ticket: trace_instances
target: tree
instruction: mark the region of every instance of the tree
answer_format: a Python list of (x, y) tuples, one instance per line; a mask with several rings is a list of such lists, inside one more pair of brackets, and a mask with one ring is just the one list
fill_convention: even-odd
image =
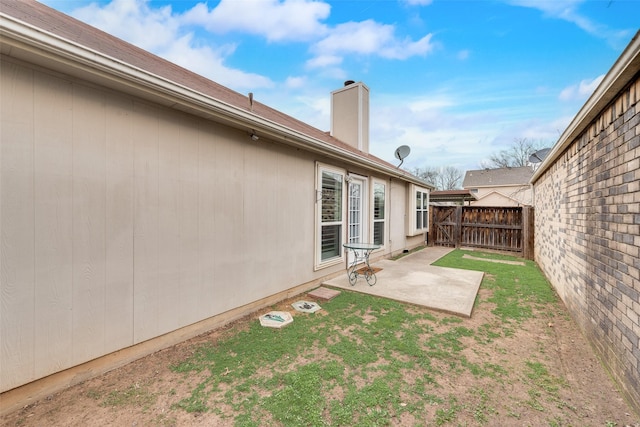
[(506, 149), (491, 155), (488, 161), (484, 161), (480, 164), (483, 169), (488, 168), (492, 169), (495, 168), (518, 167), (527, 166), (529, 165), (529, 156), (536, 151), (544, 147), (544, 143), (541, 141), (536, 142), (526, 139), (528, 138), (521, 138), (519, 139), (515, 139), (513, 145)]
[(451, 166), (441, 168), (430, 167), (416, 168), (413, 172), (413, 174), (419, 177), (439, 190), (452, 190), (459, 189), (460, 187), (463, 174), (459, 169)]
[(422, 179), (429, 184), (437, 188), (438, 177), (440, 173), (437, 168), (427, 166), (422, 168), (416, 168), (412, 171), (413, 175), (414, 175)]
[(440, 175), (440, 180), (438, 188), (444, 190), (452, 190), (459, 189), (461, 185), (463, 174), (460, 170), (456, 168), (451, 166), (446, 166), (442, 171)]

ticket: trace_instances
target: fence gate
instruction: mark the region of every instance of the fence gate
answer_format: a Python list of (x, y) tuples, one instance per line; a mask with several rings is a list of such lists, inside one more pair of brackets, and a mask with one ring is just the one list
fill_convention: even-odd
[(432, 212), (431, 225), (428, 239), (429, 243), (438, 246), (450, 246), (455, 247), (459, 246), (456, 237), (456, 229), (458, 221), (456, 215), (458, 212), (458, 207), (452, 206), (431, 206)]
[(498, 207), (466, 206), (431, 206), (431, 227), (429, 233), (429, 243), (437, 246), (464, 247), (473, 247), (503, 251), (514, 252), (525, 258), (533, 259), (533, 207)]

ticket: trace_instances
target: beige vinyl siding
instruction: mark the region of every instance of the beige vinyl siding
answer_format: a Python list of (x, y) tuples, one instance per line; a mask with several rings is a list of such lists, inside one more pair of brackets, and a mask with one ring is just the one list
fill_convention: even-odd
[(133, 109), (133, 100), (109, 95), (105, 107), (105, 131), (105, 162), (106, 166), (105, 185), (105, 296), (104, 305), (105, 316), (104, 329), (105, 353), (131, 345), (133, 341), (133, 313), (134, 225), (134, 171), (133, 117), (130, 113)]
[(396, 254), (400, 253), (410, 245), (415, 239), (406, 236), (405, 217), (406, 211), (405, 207), (407, 204), (406, 198), (407, 192), (407, 184), (401, 181), (392, 179), (387, 188), (389, 200), (388, 214), (389, 230), (389, 249), (392, 254)]
[[(59, 126), (66, 126), (71, 132), (70, 144), (65, 143), (64, 156), (71, 159), (70, 173), (67, 178), (70, 182), (71, 198), (69, 217), (71, 224), (71, 252), (64, 255), (70, 257), (72, 299), (70, 303), (72, 318), (70, 356), (73, 360), (93, 359), (102, 355), (106, 344), (103, 331), (105, 326), (106, 258), (106, 161), (106, 140), (104, 119), (97, 121), (93, 119), (95, 108), (99, 111), (98, 117), (105, 118), (105, 95), (94, 89), (74, 84), (68, 110), (65, 114), (65, 121)], [(46, 138), (41, 138), (40, 143), (47, 144)], [(81, 342), (89, 345), (73, 345)], [(53, 225), (53, 217), (48, 226)]]
[[(344, 170), (353, 168), (348, 162), (313, 154), (262, 138), (252, 141), (247, 129), (237, 129), (23, 63), (3, 56), (0, 62), (1, 119), (0, 126), (0, 334), (0, 391), (4, 391), (287, 291), (302, 284), (310, 284), (346, 269), (343, 261), (315, 270), (316, 162)], [(387, 195), (384, 248), (375, 257), (393, 255), (421, 244), (424, 236), (406, 237), (405, 216), (407, 182), (362, 169), (353, 172), (385, 182)]]
[(1, 347), (0, 379), (2, 391), (155, 337), (340, 270), (340, 265), (314, 273), (314, 158), (265, 140), (252, 141), (244, 132), (18, 64), (2, 58), (0, 79), (2, 88), (0, 230), (2, 240)]
[[(74, 317), (72, 301), (74, 297), (72, 284), (73, 274), (73, 195), (72, 112), (73, 94), (72, 85), (65, 81), (47, 76), (35, 75), (38, 82), (35, 89), (29, 93), (32, 97), (23, 100), (34, 104), (34, 122), (40, 124), (33, 129), (34, 163), (34, 241), (6, 242), (5, 251), (11, 251), (14, 244), (35, 244), (33, 268), (35, 283), (34, 331), (30, 331), (36, 338), (34, 352), (34, 374), (39, 377), (54, 369), (61, 369), (69, 364), (75, 351), (72, 347), (74, 326), (80, 319)], [(2, 193), (12, 190), (3, 185)], [(28, 335), (20, 338), (31, 339)]]
[[(0, 66), (0, 112), (2, 120), (0, 127), (0, 270), (0, 361), (0, 384), (3, 390), (9, 385), (19, 383), (26, 378), (35, 378), (35, 343), (32, 338), (35, 331), (36, 316), (35, 285), (36, 281), (34, 268), (35, 256), (34, 244), (35, 240), (34, 161), (34, 130), (32, 125), (35, 115), (32, 72), (3, 61)], [(24, 102), (13, 102), (17, 97)]]

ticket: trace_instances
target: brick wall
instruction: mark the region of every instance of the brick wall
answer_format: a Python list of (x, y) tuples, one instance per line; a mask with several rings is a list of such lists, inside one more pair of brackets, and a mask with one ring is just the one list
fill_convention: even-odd
[(640, 80), (637, 73), (602, 111), (598, 112), (582, 133), (566, 145), (564, 150), (536, 180), (534, 185), (535, 197), (535, 256), (536, 260), (563, 300), (577, 323), (636, 410), (640, 409), (640, 191)]

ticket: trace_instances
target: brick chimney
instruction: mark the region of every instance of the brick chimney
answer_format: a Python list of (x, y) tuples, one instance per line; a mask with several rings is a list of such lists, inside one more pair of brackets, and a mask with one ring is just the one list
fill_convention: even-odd
[(336, 138), (364, 152), (369, 153), (369, 88), (361, 82), (356, 82), (349, 80), (345, 82), (343, 88), (336, 90), (331, 93), (331, 135)]

